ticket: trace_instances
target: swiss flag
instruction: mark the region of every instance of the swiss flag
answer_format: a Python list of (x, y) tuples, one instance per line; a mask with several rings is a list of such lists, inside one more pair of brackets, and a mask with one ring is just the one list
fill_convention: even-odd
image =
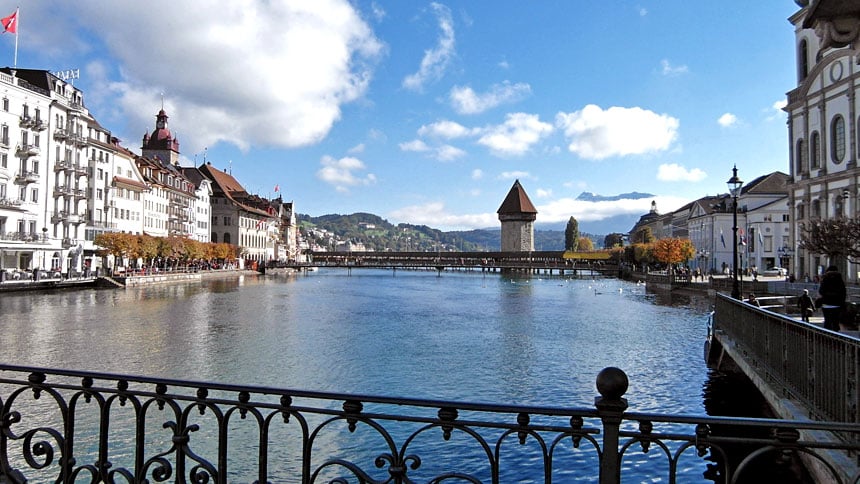
[(0, 20), (4, 29), (4, 33), (8, 32), (17, 34), (17, 18), (18, 12), (17, 10), (10, 15), (5, 17)]

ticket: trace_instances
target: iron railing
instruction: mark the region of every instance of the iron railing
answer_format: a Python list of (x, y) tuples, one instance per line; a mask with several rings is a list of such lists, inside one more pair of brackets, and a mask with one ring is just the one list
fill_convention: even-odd
[[(605, 368), (597, 377), (598, 396), (592, 409), (484, 404), (327, 393), (0, 365), (0, 482), (205, 482), (338, 482), (492, 482), (567, 482), (578, 479), (605, 484), (620, 482), (622, 473), (640, 481), (658, 479), (672, 483), (706, 479), (727, 483), (745, 476), (751, 466), (761, 462), (784, 463), (801, 453), (821, 462), (829, 482), (858, 482), (858, 477), (828, 463), (820, 454), (831, 449), (859, 449), (840, 441), (802, 441), (799, 434), (803, 429), (860, 433), (860, 425), (700, 416), (678, 416), (626, 412), (627, 376), (618, 368)], [(742, 460), (731, 463), (726, 450), (736, 444), (753, 445)]]
[(858, 393), (858, 377), (860, 373), (860, 340), (738, 301), (723, 294), (717, 294), (712, 331), (722, 331), (741, 351), (747, 364), (756, 369), (760, 376), (780, 389), (782, 393), (803, 403), (815, 419), (828, 421), (859, 422), (858, 407), (860, 400)]

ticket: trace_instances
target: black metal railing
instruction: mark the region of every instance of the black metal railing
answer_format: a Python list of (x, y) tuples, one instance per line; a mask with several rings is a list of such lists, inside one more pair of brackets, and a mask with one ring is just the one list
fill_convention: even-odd
[(722, 331), (743, 353), (745, 362), (751, 367), (756, 368), (763, 378), (778, 387), (783, 394), (801, 401), (811, 413), (811, 417), (820, 420), (847, 422), (860, 422), (858, 387), (860, 376), (860, 339), (820, 328), (787, 316), (755, 307), (733, 299), (723, 294), (717, 294), (712, 331)]
[[(597, 377), (598, 396), (592, 409), (484, 404), (327, 393), (0, 365), (0, 482), (166, 482), (395, 482), (568, 482), (574, 477), (604, 484), (620, 482), (622, 474), (631, 473), (637, 481), (665, 479), (669, 483), (690, 481), (690, 468), (698, 481), (704, 478), (726, 483), (743, 476), (751, 466), (762, 461), (783, 463), (802, 453), (820, 464), (829, 482), (854, 482), (857, 476), (832, 464), (822, 455), (835, 449), (858, 451), (858, 447), (839, 441), (802, 441), (800, 430), (860, 432), (860, 425), (700, 416), (677, 416), (626, 412), (627, 376), (618, 368), (605, 368)], [(741, 461), (729, 462), (725, 448), (737, 444), (754, 446)]]

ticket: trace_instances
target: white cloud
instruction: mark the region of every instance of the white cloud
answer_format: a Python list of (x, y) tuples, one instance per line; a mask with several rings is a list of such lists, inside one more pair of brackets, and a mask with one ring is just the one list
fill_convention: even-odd
[(536, 197), (539, 198), (549, 198), (551, 197), (553, 193), (551, 189), (542, 189), (538, 188), (536, 192)]
[(447, 6), (435, 2), (430, 4), (438, 19), (440, 31), (437, 45), (432, 49), (426, 51), (417, 72), (406, 77), (402, 83), (404, 88), (416, 91), (420, 91), (427, 82), (438, 80), (444, 75), (445, 70), (455, 51), (455, 36), (451, 11)]
[(416, 139), (408, 142), (400, 143), (399, 146), (402, 151), (417, 152), (425, 152), (430, 151), (430, 148), (424, 141)]
[(474, 180), (478, 180), (482, 178), (483, 178), (483, 171), (480, 169), (474, 169), (471, 174), (471, 178)]
[(443, 145), (432, 147), (426, 144), (424, 141), (416, 139), (408, 142), (400, 143), (399, 146), (402, 151), (411, 152), (428, 153), (430, 157), (437, 159), (439, 161), (452, 161), (466, 155), (466, 151), (450, 145)]
[(772, 113), (766, 118), (768, 121), (772, 121), (780, 119), (785, 119), (787, 115), (783, 110), (787, 104), (787, 100), (782, 99), (773, 103), (771, 107), (768, 111)]
[(678, 136), (679, 120), (665, 114), (661, 115), (638, 107), (630, 108), (614, 107), (604, 110), (598, 106), (592, 104), (585, 106), (582, 110), (571, 113), (558, 113), (556, 117), (556, 125), (564, 130), (566, 137), (571, 140), (568, 149), (586, 159), (601, 159), (613, 156), (622, 156), (664, 151), (668, 149)]
[(688, 73), (688, 67), (685, 65), (672, 66), (666, 58), (661, 61), (661, 71), (664, 76), (676, 76)]
[(328, 156), (324, 156), (321, 160), (322, 167), (317, 173), (317, 177), (321, 180), (334, 186), (337, 191), (342, 192), (347, 192), (349, 187), (355, 186), (370, 185), (376, 183), (376, 176), (373, 174), (368, 174), (361, 178), (355, 173), (367, 169), (363, 162), (356, 158), (352, 157), (346, 157), (338, 159)]
[(703, 170), (696, 168), (689, 170), (682, 166), (677, 164), (661, 164), (658, 168), (657, 179), (661, 181), (676, 182), (674, 181), (697, 182), (704, 179), (708, 176)]
[(366, 146), (362, 143), (359, 144), (349, 149), (347, 152), (351, 154), (355, 154), (364, 152)]
[[(70, 4), (36, 6), (27, 13), (32, 25), (55, 25), (31, 44), (33, 50), (55, 49), (57, 45), (82, 51), (93, 48), (93, 39), (77, 38), (75, 22), (86, 23), (88, 35), (95, 35), (110, 57), (107, 61), (87, 65), (89, 104), (105, 115), (108, 126), (127, 125), (127, 140), (153, 128), (153, 116), (161, 105), (161, 93), (165, 94), (165, 108), (178, 128), (185, 152), (196, 152), (224, 141), (245, 150), (255, 145), (287, 147), (310, 145), (323, 140), (341, 116), (341, 106), (363, 97), (371, 78), (373, 64), (386, 49), (349, 0), (323, 0), (312, 2), (240, 2), (213, 0), (204, 8), (193, 2), (172, 2), (167, 23), (164, 10), (146, 2), (118, 1), (107, 8), (98, 0), (83, 0)], [(71, 21), (56, 23), (55, 18), (65, 18)]]
[(729, 113), (725, 113), (719, 118), (717, 122), (723, 127), (730, 127), (736, 125), (738, 121), (737, 117), (733, 114)]
[(536, 207), (538, 211), (537, 222), (559, 222), (568, 220), (572, 216), (580, 222), (601, 220), (618, 215), (639, 215), (649, 213), (651, 200), (657, 201), (657, 207), (664, 207), (668, 210), (674, 210), (692, 201), (683, 198), (671, 196), (657, 196), (642, 199), (628, 199), (613, 201), (604, 201), (594, 202), (577, 200), (573, 198), (562, 198)]
[(479, 138), (478, 143), (489, 148), (492, 153), (499, 156), (506, 156), (521, 155), (525, 153), (536, 143), (553, 131), (552, 125), (539, 120), (539, 116), (523, 113), (512, 113), (507, 115), (504, 124), (488, 127), (483, 130), (483, 135)]
[(460, 124), (449, 120), (445, 120), (427, 125), (422, 125), (418, 130), (419, 136), (439, 137), (448, 139), (452, 139), (470, 136), (476, 133), (476, 130), (467, 128)]
[(502, 179), (526, 179), (531, 177), (530, 172), (520, 171), (508, 171), (500, 173), (499, 178)]
[(640, 7), (638, 10), (640, 16), (647, 16), (648, 12), (648, 10), (644, 7)]
[(458, 158), (460, 158), (466, 155), (466, 152), (456, 147), (448, 145), (442, 145), (436, 149), (436, 158), (440, 161), (452, 161)]
[(371, 8), (371, 14), (376, 21), (381, 21), (386, 17), (386, 12), (383, 7), (382, 7), (376, 2), (371, 2), (370, 10)]
[(529, 84), (523, 83), (511, 84), (508, 80), (500, 84), (496, 84), (490, 87), (489, 91), (485, 93), (477, 93), (469, 86), (464, 87), (456, 86), (451, 89), (449, 96), (452, 107), (458, 114), (477, 114), (502, 104), (515, 102), (522, 99), (531, 93), (531, 88)]
[(443, 230), (466, 230), (478, 228), (497, 227), (499, 223), (497, 213), (492, 213), (457, 215), (451, 214), (447, 212), (444, 204), (440, 202), (433, 202), (422, 205), (408, 206), (391, 212), (386, 216), (392, 220), (399, 222), (407, 222), (411, 224), (426, 225)]

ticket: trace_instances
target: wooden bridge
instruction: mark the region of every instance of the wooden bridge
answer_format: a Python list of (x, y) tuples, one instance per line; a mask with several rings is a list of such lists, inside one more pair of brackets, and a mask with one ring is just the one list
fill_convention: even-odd
[(338, 267), (351, 269), (356, 268), (427, 270), (478, 270), (488, 272), (502, 272), (539, 273), (563, 275), (581, 275), (617, 276), (619, 267), (617, 261), (613, 259), (605, 252), (530, 251), (530, 252), (311, 252), (306, 263), (281, 265), (275, 267), (307, 268), (312, 267)]

